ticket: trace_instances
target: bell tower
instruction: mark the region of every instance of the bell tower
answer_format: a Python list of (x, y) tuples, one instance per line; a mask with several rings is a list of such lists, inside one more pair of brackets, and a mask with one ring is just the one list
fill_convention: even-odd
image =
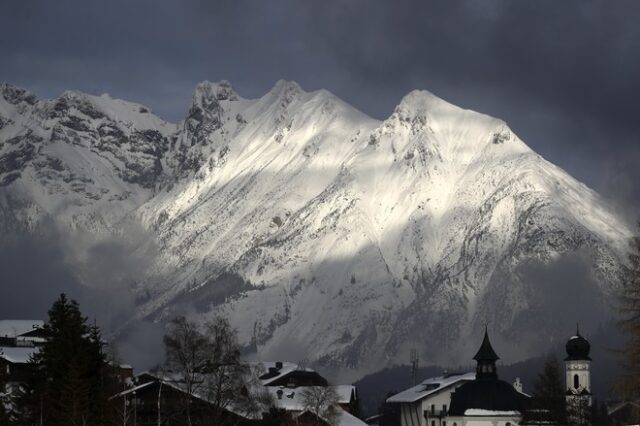
[(590, 343), (580, 334), (578, 325), (574, 336), (570, 337), (566, 344), (567, 357), (565, 359), (566, 381), (566, 394), (567, 418), (570, 424), (581, 425), (590, 425), (590, 410), (592, 402), (590, 368), (591, 358), (589, 357), (590, 347)]

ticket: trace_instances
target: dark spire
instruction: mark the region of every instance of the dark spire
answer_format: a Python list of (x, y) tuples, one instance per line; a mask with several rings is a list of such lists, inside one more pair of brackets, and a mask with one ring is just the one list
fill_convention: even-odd
[(487, 326), (485, 322), (484, 338), (480, 347), (473, 359), (477, 361), (496, 361), (500, 359), (492, 347), (489, 339)]
[(486, 322), (485, 324), (484, 337), (480, 347), (473, 359), (477, 361), (476, 375), (476, 379), (497, 379), (496, 362), (499, 358), (493, 349), (490, 342)]

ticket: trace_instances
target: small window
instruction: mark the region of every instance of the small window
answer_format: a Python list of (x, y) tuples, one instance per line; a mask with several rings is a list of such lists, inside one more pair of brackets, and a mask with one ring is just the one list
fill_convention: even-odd
[(510, 426), (513, 425), (509, 422), (507, 422), (505, 426)]
[(446, 421), (443, 421), (442, 424), (442, 426), (446, 426)]
[(432, 426), (436, 426), (436, 424), (435, 420), (432, 420), (431, 425)]
[(578, 374), (575, 374), (574, 377), (574, 388), (577, 389), (578, 389), (580, 384), (579, 382), (579, 378)]
[(457, 422), (455, 422), (454, 421), (453, 426), (457, 426)]

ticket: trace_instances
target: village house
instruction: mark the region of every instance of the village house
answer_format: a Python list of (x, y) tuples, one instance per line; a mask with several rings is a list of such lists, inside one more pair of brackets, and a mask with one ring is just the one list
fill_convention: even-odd
[[(225, 405), (225, 416), (236, 424), (253, 424), (259, 422), (273, 410), (278, 414), (282, 424), (312, 425), (362, 426), (366, 424), (353, 415), (357, 406), (357, 394), (355, 386), (349, 385), (329, 386), (327, 380), (314, 370), (287, 362), (255, 362), (247, 364), (251, 373), (258, 379), (250, 382), (251, 389), (238, 389), (238, 401)], [(180, 377), (172, 373), (143, 372), (133, 378), (134, 385), (113, 396), (111, 400), (124, 417), (131, 419), (136, 418), (137, 424), (156, 424), (160, 406), (160, 417), (170, 424), (179, 424), (179, 419), (184, 419), (184, 403), (186, 398), (191, 401), (196, 425), (200, 416), (204, 422), (210, 409), (211, 403), (206, 397), (196, 392), (192, 395), (187, 395)], [(317, 394), (329, 389), (332, 400), (326, 400), (332, 406), (331, 419), (323, 418), (309, 409), (305, 395), (310, 393)], [(243, 403), (243, 397), (251, 394), (266, 397), (257, 405)]]
[[(110, 398), (116, 411), (120, 414), (123, 424), (130, 424), (140, 426), (154, 426), (159, 423), (169, 426), (183, 426), (185, 419), (185, 404), (187, 400), (191, 411), (191, 420), (193, 425), (209, 425), (212, 408), (212, 403), (202, 396), (187, 394), (181, 386), (174, 380), (146, 372), (136, 377), (138, 384), (115, 395)], [(236, 425), (254, 425), (259, 418), (240, 413), (236, 413), (231, 409), (224, 409), (223, 418)]]
[(40, 320), (0, 320), (0, 367), (5, 373), (7, 381), (7, 388), (4, 392), (11, 392), (20, 383), (25, 380), (28, 373), (30, 359), (36, 353), (45, 341), (43, 331), (44, 322)]

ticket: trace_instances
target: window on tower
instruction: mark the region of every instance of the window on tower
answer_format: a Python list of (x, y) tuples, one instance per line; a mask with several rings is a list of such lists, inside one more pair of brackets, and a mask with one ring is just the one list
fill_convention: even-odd
[(579, 378), (578, 374), (575, 374), (573, 380), (574, 378), (574, 388), (577, 389), (578, 389), (580, 384), (579, 382)]

